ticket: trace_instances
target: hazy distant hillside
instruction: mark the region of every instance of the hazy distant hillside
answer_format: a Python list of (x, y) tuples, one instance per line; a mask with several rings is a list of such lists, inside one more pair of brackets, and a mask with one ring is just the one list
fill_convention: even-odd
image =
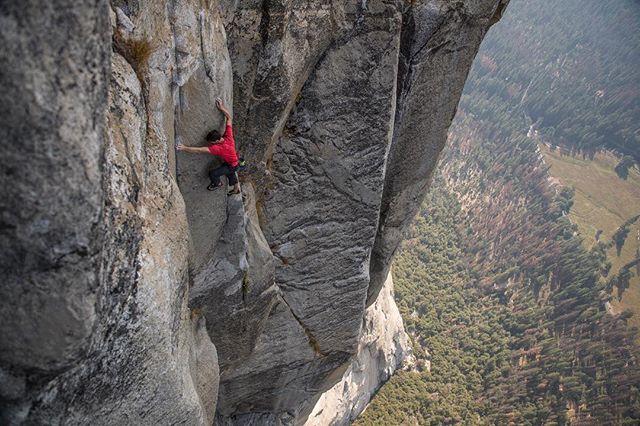
[(495, 120), (516, 120), (524, 127), (530, 123), (525, 115), (540, 126), (542, 132), (555, 140), (580, 150), (588, 151), (605, 147), (629, 154), (640, 161), (640, 3), (636, 0), (601, 1), (597, 0), (513, 0), (502, 22), (488, 34), (472, 70), (462, 103), (467, 110), (479, 117)]

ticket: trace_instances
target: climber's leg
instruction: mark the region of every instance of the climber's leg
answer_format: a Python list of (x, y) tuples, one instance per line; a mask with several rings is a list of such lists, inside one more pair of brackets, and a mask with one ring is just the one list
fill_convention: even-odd
[(223, 185), (220, 179), (221, 176), (226, 175), (230, 170), (229, 166), (225, 164), (214, 169), (209, 172), (209, 177), (211, 182), (207, 189), (211, 191), (215, 190)]
[(237, 170), (237, 166), (236, 168), (231, 168), (229, 174), (227, 174), (228, 179), (229, 183), (229, 186), (233, 186), (233, 190), (229, 191), (228, 195), (236, 194), (240, 193), (240, 186), (236, 170)]

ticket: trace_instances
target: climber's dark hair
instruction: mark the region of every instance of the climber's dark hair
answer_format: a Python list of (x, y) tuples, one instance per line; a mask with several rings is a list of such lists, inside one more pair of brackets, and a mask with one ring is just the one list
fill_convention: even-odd
[(209, 142), (217, 142), (222, 136), (219, 131), (215, 130), (212, 130), (207, 134), (206, 139)]

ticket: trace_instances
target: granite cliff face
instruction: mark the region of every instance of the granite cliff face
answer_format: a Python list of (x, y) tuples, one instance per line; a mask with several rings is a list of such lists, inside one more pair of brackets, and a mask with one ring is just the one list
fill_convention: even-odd
[(329, 390), (323, 393), (306, 422), (304, 426), (330, 425), (330, 426), (350, 425), (365, 408), (373, 396), (398, 368), (403, 366), (409, 370), (415, 362), (415, 358), (412, 354), (408, 336), (404, 330), (402, 318), (394, 300), (392, 279), (390, 274), (374, 304), (367, 308), (364, 319), (357, 354), (340, 381)]
[[(121, 0), (84, 2), (28, 0), (0, 5), (0, 51), (2, 175), (0, 243), (2, 276), (0, 321), (0, 423), (8, 424), (304, 424), (321, 394), (339, 382), (357, 352), (375, 339), (362, 330), (368, 304), (373, 305), (386, 278), (393, 254), (427, 187), (472, 60), (487, 29), (502, 13), (506, 0), (345, 1), (216, 0)], [(211, 157), (175, 153), (174, 144), (204, 145), (204, 135), (223, 119), (213, 106), (216, 95), (233, 107), (236, 144), (250, 164), (242, 178), (244, 197), (206, 192), (206, 171), (215, 164)]]

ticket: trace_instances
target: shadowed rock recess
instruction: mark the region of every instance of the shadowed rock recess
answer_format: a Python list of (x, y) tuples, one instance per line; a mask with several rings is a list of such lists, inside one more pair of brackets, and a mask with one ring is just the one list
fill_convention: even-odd
[[(361, 392), (343, 392), (342, 417), (322, 417), (321, 395), (346, 377), (366, 383), (367, 396), (388, 377), (407, 352), (406, 338), (388, 291), (384, 303), (374, 304), (387, 277), (392, 257), (428, 186), (472, 60), (486, 31), (502, 14), (508, 0), (347, 0), (342, 2), (283, 0), (95, 0), (88, 2), (25, 0), (0, 4), (0, 134), (1, 138), (0, 297), (0, 424), (277, 425), (348, 423), (366, 404)], [(207, 171), (217, 163), (212, 157), (175, 153), (175, 143), (203, 147), (206, 133), (223, 122), (213, 103), (218, 95), (233, 109), (236, 144), (250, 164), (242, 176), (244, 197), (206, 191)], [(377, 332), (382, 356), (373, 356)], [(375, 370), (369, 381), (363, 365)]]

